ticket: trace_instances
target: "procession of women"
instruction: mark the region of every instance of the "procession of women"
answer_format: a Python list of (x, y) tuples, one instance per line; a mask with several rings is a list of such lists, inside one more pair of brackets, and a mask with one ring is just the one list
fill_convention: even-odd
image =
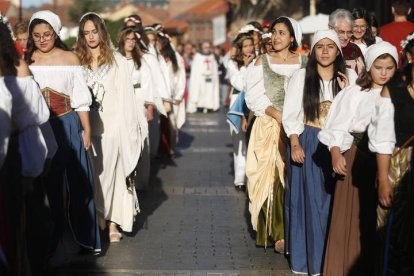
[[(80, 16), (78, 37), (72, 48), (68, 48), (59, 36), (62, 26), (60, 17), (47, 9), (33, 13), (28, 24), (19, 23), (12, 29), (5, 16), (0, 16), (0, 275), (29, 275), (34, 266), (33, 253), (40, 249), (30, 247), (26, 235), (37, 223), (28, 223), (29, 218), (43, 219), (35, 213), (47, 202), (47, 215), (53, 229), (43, 242), (46, 255), (40, 267), (59, 266), (62, 256), (64, 233), (69, 231), (73, 240), (85, 254), (100, 255), (104, 243), (122, 243), (124, 235), (133, 231), (135, 221), (140, 212), (139, 192), (151, 186), (151, 164), (162, 158), (174, 159), (180, 142), (180, 130), (193, 112), (207, 117), (211, 112), (222, 112), (229, 124), (229, 136), (233, 145), (234, 187), (238, 192), (245, 193), (257, 247), (270, 248), (277, 254), (284, 254), (293, 273), (308, 275), (413, 275), (414, 224), (411, 218), (414, 211), (413, 147), (414, 143), (414, 24), (406, 20), (411, 11), (410, 1), (396, 0), (391, 6), (395, 22), (380, 27), (367, 11), (358, 7), (352, 10), (338, 9), (330, 13), (328, 26), (313, 33), (307, 44), (298, 21), (288, 16), (275, 14), (273, 22), (250, 21), (239, 29), (226, 54), (215, 53), (209, 41), (204, 41), (195, 54), (184, 45), (176, 45), (161, 24), (146, 26), (139, 15), (133, 14), (125, 18), (116, 38), (111, 38), (102, 15), (92, 11)], [(25, 198), (26, 193), (39, 194), (29, 205)]]

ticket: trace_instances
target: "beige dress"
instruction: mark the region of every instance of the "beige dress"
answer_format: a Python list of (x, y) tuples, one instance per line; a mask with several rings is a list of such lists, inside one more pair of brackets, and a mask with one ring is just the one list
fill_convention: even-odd
[(85, 76), (88, 84), (93, 94), (93, 102), (90, 113), (90, 118), (92, 134), (92, 148), (89, 152), (93, 166), (95, 187), (96, 206), (102, 222), (106, 220), (114, 222), (120, 226), (122, 230), (128, 232), (132, 231), (134, 218), (139, 210), (138, 201), (134, 186), (127, 186), (126, 178), (134, 171), (140, 155), (141, 145), (139, 130), (137, 103), (135, 98), (131, 76), (126, 59), (118, 53), (114, 53), (114, 60), (111, 66), (101, 66), (97, 73), (85, 68)]

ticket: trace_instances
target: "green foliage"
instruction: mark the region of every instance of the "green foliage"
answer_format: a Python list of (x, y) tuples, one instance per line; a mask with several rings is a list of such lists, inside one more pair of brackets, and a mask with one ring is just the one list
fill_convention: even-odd
[(84, 14), (91, 11), (96, 12), (102, 11), (103, 5), (101, 1), (87, 0), (75, 0), (73, 5), (69, 8), (68, 12), (70, 17), (73, 22), (79, 22), (80, 17)]
[(123, 27), (123, 20), (120, 20), (116, 21), (104, 21), (106, 22), (106, 26), (109, 33), (112, 41), (115, 47), (117, 47), (117, 38), (119, 30)]
[(67, 38), (64, 42), (69, 48), (70, 49), (73, 47), (76, 41), (76, 37), (71, 37)]

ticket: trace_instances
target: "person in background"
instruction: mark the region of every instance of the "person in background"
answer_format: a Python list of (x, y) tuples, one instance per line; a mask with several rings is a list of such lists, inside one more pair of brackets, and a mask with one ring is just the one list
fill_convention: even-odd
[(211, 48), (211, 43), (205, 40), (201, 45), (201, 51), (194, 56), (191, 72), (190, 80), (189, 95), (187, 107), (187, 112), (193, 113), (200, 109), (206, 114), (209, 110), (216, 111), (220, 108), (219, 84), (218, 65)]
[(351, 12), (354, 18), (353, 35), (350, 40), (354, 43), (360, 48), (362, 53), (365, 54), (366, 48), (375, 43), (376, 43), (375, 37), (373, 36), (369, 19), (366, 10), (361, 8), (356, 8)]
[(372, 13), (369, 17), (369, 21), (371, 28), (372, 36), (375, 37), (376, 43), (377, 43), (383, 40), (380, 35), (380, 31), (378, 22), (375, 15), (373, 14)]
[(260, 55), (261, 39), (261, 34), (263, 33), (262, 26), (259, 22), (255, 21), (252, 21), (248, 23), (247, 24), (245, 27), (249, 26), (249, 25), (253, 27), (250, 33), (250, 34), (253, 38), (254, 39), (255, 53), (256, 56)]
[(271, 23), (267, 21), (263, 21), (265, 22), (262, 22), (261, 27), (262, 25), (262, 32), (265, 33), (269, 33), (270, 31)]
[(353, 33), (354, 20), (352, 14), (348, 10), (342, 9), (337, 9), (329, 15), (329, 28), (334, 29), (337, 33), (341, 44), (343, 56), (345, 60), (347, 67), (353, 69), (358, 75), (362, 73), (365, 66), (364, 59), (363, 55), (359, 47), (355, 44), (351, 42), (351, 38)]
[(25, 53), (27, 50), (27, 44), (29, 35), (28, 32), (28, 23), (26, 22), (19, 22), (14, 26), (13, 31), (16, 41), (18, 45), (18, 49), (22, 51), (22, 53)]
[(385, 25), (381, 26), (380, 30), (381, 36), (384, 41), (388, 41), (396, 47), (399, 54), (399, 62), (398, 66), (401, 70), (403, 65), (402, 63), (401, 52), (402, 52), (401, 41), (404, 41), (407, 35), (414, 31), (414, 23), (407, 20), (408, 15), (410, 15), (412, 11), (411, 8), (411, 0), (393, 0), (391, 6), (391, 11), (394, 17), (394, 21)]

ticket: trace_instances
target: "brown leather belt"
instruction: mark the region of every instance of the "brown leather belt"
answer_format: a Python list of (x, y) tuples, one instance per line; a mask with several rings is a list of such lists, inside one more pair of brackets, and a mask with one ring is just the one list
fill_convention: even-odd
[(41, 91), (49, 108), (50, 112), (50, 118), (53, 118), (62, 116), (72, 111), (71, 105), (70, 102), (70, 97), (64, 94), (57, 92), (52, 89), (48, 87), (45, 88), (41, 90)]

